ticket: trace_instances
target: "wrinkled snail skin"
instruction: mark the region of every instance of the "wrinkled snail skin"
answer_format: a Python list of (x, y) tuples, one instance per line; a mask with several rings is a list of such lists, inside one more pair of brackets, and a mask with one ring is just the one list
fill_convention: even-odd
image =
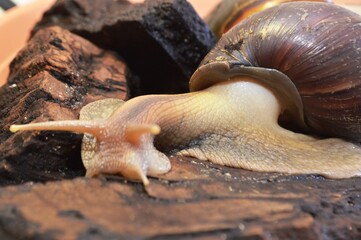
[[(107, 99), (87, 105), (81, 113), (80, 120), (60, 121), (11, 126), (10, 131), (27, 130), (59, 130), (85, 133), (82, 149), (83, 162), (89, 177), (109, 173), (114, 174), (119, 173), (132, 180), (141, 180), (146, 186), (149, 182), (147, 176), (155, 176), (168, 172), (171, 167), (168, 157), (163, 152), (176, 155), (189, 156), (223, 165), (258, 171), (300, 174), (318, 174), (332, 178), (347, 178), (361, 175), (361, 148), (354, 144), (337, 138), (319, 139), (287, 130), (278, 125), (279, 115), (285, 113), (299, 121), (300, 126), (313, 131), (317, 121), (326, 121), (323, 127), (346, 118), (350, 124), (356, 124), (353, 128), (357, 128), (360, 116), (357, 110), (353, 118), (348, 120), (348, 111), (361, 108), (358, 104), (348, 104), (348, 100), (360, 98), (352, 91), (359, 88), (361, 70), (357, 67), (343, 64), (346, 60), (353, 64), (359, 62), (360, 56), (349, 51), (357, 52), (360, 39), (355, 37), (345, 41), (342, 35), (351, 34), (351, 28), (359, 35), (360, 17), (341, 9), (317, 4), (300, 3), (296, 5), (282, 5), (253, 16), (225, 34), (214, 50), (207, 56), (193, 76), (190, 83), (191, 93), (175, 95), (151, 95), (134, 98), (124, 103), (113, 99)], [(310, 114), (324, 106), (323, 112), (347, 114), (342, 117), (319, 119), (317, 114)], [(351, 25), (349, 29), (333, 35), (338, 27), (330, 20), (335, 16), (339, 16), (340, 12), (347, 15), (338, 19), (342, 26)], [(345, 134), (352, 139), (358, 139), (361, 133), (357, 132)], [(324, 105), (325, 102), (334, 101), (330, 106), (337, 107), (335, 111)], [(300, 26), (288, 24), (293, 22), (296, 15)], [(340, 124), (341, 128), (336, 130), (330, 134), (345, 130), (345, 125)], [(344, 81), (352, 76), (359, 76), (348, 83)], [(276, 34), (288, 35), (277, 40)], [(322, 43), (317, 47), (312, 45), (317, 40)], [(311, 102), (317, 107), (305, 106)], [(329, 90), (337, 95), (330, 96)], [(322, 96), (327, 99), (318, 101)], [(323, 128), (314, 131), (323, 132)], [(349, 89), (352, 93), (344, 94)], [(339, 51), (334, 54), (331, 49)], [(296, 72), (302, 76), (295, 77)], [(301, 36), (295, 33), (302, 31)], [(328, 32), (319, 36), (322, 31)], [(342, 80), (337, 84), (337, 78)], [(317, 89), (319, 82), (322, 86)], [(330, 70), (325, 71), (324, 66)]]

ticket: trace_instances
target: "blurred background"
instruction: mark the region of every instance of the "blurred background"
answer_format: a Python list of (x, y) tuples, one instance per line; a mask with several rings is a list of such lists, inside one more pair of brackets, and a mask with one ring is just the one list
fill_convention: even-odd
[[(203, 16), (209, 12), (220, 2), (223, 0), (189, 0), (192, 4), (197, 10), (200, 14), (202, 16)], [(45, 3), (43, 4), (47, 4), (46, 2), (53, 1), (51, 0), (0, 0), (0, 17), (3, 13), (4, 15), (5, 10), (9, 9), (15, 6), (22, 6), (30, 3), (36, 1), (41, 1)], [(360, 5), (361, 8), (361, 0), (334, 0), (333, 2), (337, 4), (356, 5)], [(141, 2), (145, 0), (143, 0), (130, 0), (133, 2)]]

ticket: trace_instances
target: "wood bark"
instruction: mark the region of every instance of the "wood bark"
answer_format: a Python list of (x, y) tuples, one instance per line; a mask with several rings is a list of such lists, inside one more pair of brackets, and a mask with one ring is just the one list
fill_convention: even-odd
[(8, 239), (218, 239), (359, 239), (361, 235), (361, 179), (331, 180), (316, 176), (291, 176), (269, 173), (259, 173), (220, 166), (194, 159), (184, 158), (172, 158), (172, 171), (158, 179), (152, 178), (149, 186), (145, 188), (141, 183), (128, 182), (117, 176), (110, 176), (106, 179), (92, 179), (80, 178), (39, 184), (29, 183), (18, 186), (0, 188), (0, 237)]
[(100, 49), (88, 41), (65, 30), (58, 27), (49, 27), (37, 32), (27, 45), (12, 62), (10, 75), (6, 84), (0, 88), (0, 124), (1, 128), (0, 137), (0, 184), (18, 183), (31, 180), (45, 180), (67, 178), (82, 175), (84, 171), (80, 158), (80, 146), (82, 135), (70, 133), (58, 132), (19, 132), (14, 134), (10, 133), (9, 128), (11, 124), (19, 124), (57, 120), (77, 119), (81, 107), (90, 102), (101, 99), (112, 97), (122, 99), (127, 99), (128, 95), (127, 79), (130, 75), (128, 68), (116, 53)]
[(91, 41), (100, 47), (118, 52), (126, 61), (133, 73), (138, 74), (140, 91), (133, 91), (131, 85), (131, 96), (153, 93), (176, 93), (188, 91), (188, 81), (200, 62), (213, 46), (215, 42), (215, 37), (190, 4), (185, 0), (154, 0), (136, 4), (130, 4), (126, 1), (58, 0), (54, 6), (47, 12), (35, 28), (34, 32), (43, 27), (56, 25), (67, 29)]

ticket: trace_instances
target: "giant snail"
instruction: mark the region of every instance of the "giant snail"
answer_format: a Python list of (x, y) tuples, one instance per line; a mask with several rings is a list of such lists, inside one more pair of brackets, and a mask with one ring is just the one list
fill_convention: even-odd
[[(88, 177), (104, 173), (120, 174), (129, 179), (142, 180), (145, 185), (149, 183), (147, 176), (155, 176), (170, 171), (170, 161), (164, 153), (189, 156), (223, 165), (257, 171), (276, 172), (295, 174), (318, 174), (332, 178), (347, 178), (361, 175), (361, 148), (356, 144), (361, 138), (361, 16), (334, 4), (311, 2), (293, 2), (278, 5), (255, 14), (241, 22), (225, 34), (202, 62), (190, 80), (190, 93), (171, 95), (147, 95), (134, 98), (124, 103), (115, 99), (107, 99), (89, 104), (82, 109), (80, 120), (59, 121), (11, 126), (11, 131), (26, 130), (60, 130), (85, 133), (82, 148), (82, 158)], [(294, 132), (279, 126), (280, 115), (283, 122), (292, 123), (305, 134)]]

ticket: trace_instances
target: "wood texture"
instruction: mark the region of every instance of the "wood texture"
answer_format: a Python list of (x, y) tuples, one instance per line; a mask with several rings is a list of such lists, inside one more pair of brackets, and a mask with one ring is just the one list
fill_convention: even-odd
[(157, 179), (151, 179), (151, 183), (145, 190), (142, 184), (127, 182), (120, 177), (112, 176), (106, 180), (81, 178), (40, 184), (29, 183), (19, 186), (13, 186), (0, 189), (0, 236), (10, 239), (143, 239), (357, 239), (361, 237), (361, 198), (360, 179), (330, 180), (315, 176), (292, 176), (258, 173), (224, 167), (193, 159), (172, 158), (173, 171)]
[(20, 132), (13, 134), (9, 132), (10, 125), (15, 123), (19, 124), (24, 123), (57, 120), (78, 119), (78, 114), (82, 106), (96, 100), (112, 97), (123, 99), (127, 99), (128, 95), (127, 79), (130, 75), (126, 64), (120, 60), (118, 55), (113, 52), (102, 50), (84, 39), (58, 27), (45, 28), (34, 35), (27, 45), (11, 63), (11, 72), (7, 83), (0, 88), (0, 124), (1, 128), (0, 137), (0, 185), (15, 183), (32, 180), (41, 180), (65, 178), (83, 175), (84, 169), (80, 160), (80, 144), (82, 136), (76, 134), (60, 132)]
[(38, 23), (33, 32), (45, 26), (58, 25), (91, 41), (102, 48), (108, 49), (118, 52), (126, 61), (133, 73), (137, 74), (140, 79), (140, 92), (131, 91), (132, 96), (153, 93), (176, 93), (188, 91), (188, 82), (191, 75), (198, 66), (201, 60), (213, 46), (215, 42), (215, 37), (208, 27), (198, 15), (191, 5), (186, 0), (154, 0), (136, 4), (130, 4), (126, 1), (58, 0), (54, 6), (44, 14), (43, 19)]

